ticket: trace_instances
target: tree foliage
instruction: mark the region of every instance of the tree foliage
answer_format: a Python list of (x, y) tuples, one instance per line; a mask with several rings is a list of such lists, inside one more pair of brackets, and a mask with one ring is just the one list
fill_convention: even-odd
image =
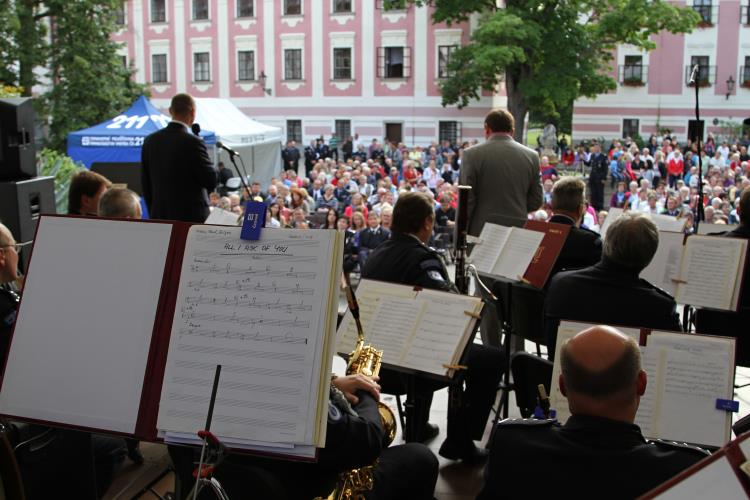
[(501, 82), (505, 82), (509, 109), (516, 118), (516, 134), (520, 136), (524, 117), (529, 109), (537, 116), (557, 118), (572, 106), (572, 102), (579, 97), (593, 97), (616, 88), (616, 82), (610, 74), (612, 70), (613, 50), (618, 44), (629, 44), (649, 51), (655, 46), (650, 36), (663, 30), (675, 33), (691, 31), (701, 18), (692, 9), (678, 6), (662, 0), (507, 0), (505, 8), (497, 8), (494, 0), (408, 0), (417, 5), (434, 6), (433, 21), (453, 23), (467, 20), (472, 14), (478, 17), (478, 28), (472, 33), (471, 42), (453, 53), (449, 66), (452, 76), (441, 83), (443, 105), (456, 105), (460, 108), (479, 98), (482, 90), (494, 91)]
[[(40, 81), (40, 67), (47, 70), (42, 77), (49, 88), (38, 102), (37, 109), (49, 123), (49, 146), (62, 151), (68, 133), (100, 122), (125, 109), (135, 97), (144, 93), (144, 87), (133, 82), (131, 68), (125, 67), (117, 53), (119, 45), (110, 38), (116, 28), (115, 21), (117, 12), (122, 7), (122, 0), (77, 0), (73, 2), (61, 0), (0, 0), (5, 8), (0, 16), (0, 32), (4, 40), (0, 44), (0, 55), (5, 73), (0, 72), (0, 81), (13, 85), (19, 85), (25, 89), (25, 95), (31, 95), (31, 88)], [(6, 34), (13, 37), (6, 41)]]

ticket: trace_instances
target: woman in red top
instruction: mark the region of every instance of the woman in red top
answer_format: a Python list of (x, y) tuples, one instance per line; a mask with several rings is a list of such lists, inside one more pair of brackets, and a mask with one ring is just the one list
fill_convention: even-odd
[(675, 188), (677, 181), (682, 178), (684, 171), (684, 162), (680, 150), (675, 150), (673, 155), (671, 159), (667, 162), (668, 180), (670, 188)]

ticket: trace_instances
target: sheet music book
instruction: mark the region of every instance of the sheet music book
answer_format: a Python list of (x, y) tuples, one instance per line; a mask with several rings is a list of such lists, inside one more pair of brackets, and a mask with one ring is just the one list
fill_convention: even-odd
[[(735, 340), (731, 338), (697, 335), (618, 327), (620, 331), (640, 342), (642, 355), (642, 366), (648, 377), (647, 389), (641, 400), (635, 421), (646, 437), (653, 439), (665, 439), (713, 447), (721, 447), (729, 441), (731, 429), (731, 413), (716, 409), (716, 399), (729, 400), (733, 398)], [(559, 330), (550, 396), (552, 407), (556, 409), (559, 421), (565, 422), (570, 415), (566, 399), (559, 390), (560, 361), (559, 352), (564, 341), (592, 325), (587, 323), (561, 322)]]
[(697, 234), (702, 235), (707, 235), (713, 233), (717, 233), (728, 232), (732, 231), (739, 226), (735, 224), (718, 224), (712, 223), (700, 222), (698, 228)]
[(546, 234), (542, 232), (514, 227), (502, 226), (490, 223), (485, 223), (480, 234), (480, 243), (475, 246), (469, 257), (470, 262), (474, 264), (479, 272), (499, 276), (513, 280), (519, 280), (524, 276)]
[[(360, 318), (367, 343), (383, 351), (382, 361), (384, 365), (429, 373), (434, 375), (452, 377), (454, 370), (445, 367), (458, 364), (467, 344), (475, 330), (475, 324), (483, 306), (481, 298), (427, 289), (416, 290), (410, 286), (363, 279), (356, 290), (360, 313)], [(351, 313), (348, 309), (338, 329), (336, 352), (348, 355), (355, 347), (357, 340), (357, 329)]]
[(748, 476), (748, 456), (747, 449), (750, 445), (750, 434), (746, 433), (733, 440), (710, 456), (705, 458), (671, 479), (640, 497), (641, 500), (654, 499), (689, 499), (702, 500), (708, 498), (715, 500), (733, 500), (739, 498), (746, 498), (750, 496), (750, 480)]
[(741, 291), (743, 270), (746, 262), (748, 239), (695, 235), (687, 237), (680, 264), (680, 271), (674, 296), (678, 303), (713, 309), (736, 311)]
[(0, 414), (13, 418), (121, 434), (148, 441), (198, 442), (195, 432), (204, 426), (216, 364), (223, 365), (211, 430), (229, 446), (310, 459), (325, 442), (327, 406), (343, 246), (340, 232), (265, 229), (259, 241), (242, 241), (239, 237), (241, 228), (142, 221), (120, 221), (42, 215), (0, 392)]
[(572, 226), (564, 224), (545, 222), (529, 220), (523, 228), (544, 233), (544, 237), (533, 257), (531, 262), (524, 275), (524, 279), (537, 288), (543, 288), (549, 278), (550, 273), (555, 264), (558, 257), (571, 230)]
[(652, 284), (666, 291), (674, 297), (677, 287), (676, 279), (680, 277), (680, 267), (684, 245), (685, 235), (681, 232), (675, 232), (659, 231), (659, 241), (656, 253), (647, 267), (640, 273), (640, 277), (647, 280)]
[[(648, 217), (653, 221), (659, 231), (674, 232), (683, 232), (688, 219), (660, 214), (652, 214), (644, 212), (639, 212)], [(601, 239), (605, 239), (609, 226), (616, 220), (622, 216), (625, 212), (622, 208), (611, 208), (600, 229)]]
[(218, 207), (213, 207), (209, 215), (205, 221), (205, 224), (212, 225), (219, 225), (238, 226), (240, 222), (240, 216), (234, 213)]

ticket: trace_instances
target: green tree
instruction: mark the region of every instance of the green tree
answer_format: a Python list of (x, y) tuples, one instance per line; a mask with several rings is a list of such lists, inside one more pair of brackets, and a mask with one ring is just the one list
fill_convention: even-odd
[[(145, 93), (145, 88), (132, 80), (133, 69), (124, 66), (117, 52), (119, 45), (110, 38), (116, 28), (116, 16), (124, 0), (77, 0), (73, 2), (61, 0), (0, 0), (0, 7), (4, 7), (0, 16), (0, 35), (14, 35), (13, 41), (0, 40), (0, 58), (6, 73), (0, 72), (0, 80), (23, 87), (25, 95), (31, 95), (31, 89), (37, 82), (37, 68), (46, 68), (50, 83), (49, 89), (38, 102), (37, 109), (49, 124), (49, 146), (62, 151), (68, 133), (100, 122), (122, 111), (138, 96)], [(47, 38), (47, 24), (53, 26)]]
[(580, 97), (593, 97), (616, 88), (616, 82), (610, 75), (613, 49), (619, 44), (626, 43), (648, 50), (656, 46), (649, 36), (663, 30), (675, 33), (691, 31), (701, 18), (692, 9), (679, 6), (660, 0), (505, 0), (506, 7), (497, 7), (495, 0), (408, 0), (412, 4), (434, 6), (433, 21), (452, 23), (466, 20), (474, 13), (479, 19), (477, 29), (473, 32), (470, 43), (454, 52), (448, 68), (454, 76), (441, 82), (443, 106), (456, 104), (460, 109), (479, 97), (482, 90), (495, 91), (500, 81), (505, 83), (509, 109), (516, 119), (516, 140), (522, 137), (524, 116), (530, 110), (536, 115), (554, 119), (571, 107), (574, 100)]

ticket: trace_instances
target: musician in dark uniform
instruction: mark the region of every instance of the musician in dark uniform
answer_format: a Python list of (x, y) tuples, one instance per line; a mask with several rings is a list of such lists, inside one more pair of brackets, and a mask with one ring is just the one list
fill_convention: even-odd
[[(374, 472), (374, 489), (365, 493), (367, 500), (414, 499), (432, 499), (438, 472), (438, 462), (430, 450), (422, 444), (412, 443), (384, 448), (385, 435), (377, 407), (381, 386), (373, 379), (360, 374), (333, 378), (329, 406), (325, 448), (320, 449), (316, 463), (268, 459), (241, 454), (230, 454), (217, 469), (214, 475), (221, 483), (230, 498), (272, 498), (276, 500), (311, 499), (318, 496), (327, 497), (337, 484), (339, 473), (377, 463)], [(169, 445), (169, 452), (176, 466), (181, 489), (180, 494), (184, 496), (192, 487), (193, 481), (191, 474), (197, 460), (197, 449)], [(199, 498), (215, 498), (208, 495)]]
[(559, 272), (565, 270), (578, 269), (596, 264), (601, 259), (602, 240), (596, 232), (579, 226), (586, 209), (585, 200), (585, 183), (579, 177), (563, 177), (553, 187), (551, 202), (553, 215), (548, 222), (572, 226), (551, 272), (550, 278)]
[[(750, 366), (750, 338), (747, 333), (748, 325), (750, 325), (750, 259), (746, 258), (743, 277), (743, 286), (740, 297), (737, 311), (715, 311), (703, 309), (698, 310), (696, 320), (696, 328), (699, 333), (706, 334), (737, 337), (736, 364), (743, 366)], [(750, 190), (744, 190), (737, 205), (737, 211), (741, 218), (739, 228), (719, 234), (723, 237), (750, 239)]]
[[(457, 289), (451, 281), (439, 255), (425, 244), (432, 234), (435, 216), (432, 201), (423, 193), (405, 193), (400, 196), (394, 208), (391, 237), (372, 252), (362, 272), (362, 278), (392, 282), (457, 293)], [(466, 375), (466, 387), (463, 407), (456, 412), (457, 418), (448, 420), (447, 437), (440, 449), (440, 455), (446, 458), (472, 463), (482, 462), (486, 457), (485, 451), (476, 447), (472, 440), (481, 439), (502, 373), (503, 355), (499, 348), (480, 346), (472, 343), (469, 347), (465, 363), (468, 367)], [(415, 381), (416, 389), (414, 408), (418, 440), (432, 439), (438, 432), (437, 426), (427, 423), (434, 390), (445, 387), (445, 383), (417, 377)], [(405, 394), (405, 375), (383, 368), (380, 374), (384, 393)]]
[(583, 331), (564, 344), (561, 353), (560, 388), (567, 398), (572, 415), (563, 426), (552, 420), (507, 420), (498, 424), (494, 433), (485, 477), (486, 482), (477, 500), (491, 500), (501, 498), (635, 498), (671, 478), (708, 455), (706, 451), (689, 445), (660, 441), (648, 442), (634, 421), (641, 397), (646, 391), (647, 375), (641, 368), (640, 350), (637, 343), (614, 328), (598, 326)]
[(642, 214), (626, 213), (609, 227), (603, 246), (602, 258), (596, 265), (578, 270), (561, 272), (552, 279), (545, 301), (545, 330), (551, 359), (555, 349), (558, 325), (561, 319), (613, 324), (621, 326), (640, 327), (666, 330), (681, 331), (675, 300), (671, 295), (639, 277), (640, 272), (649, 264), (658, 247), (658, 231), (653, 222)]

